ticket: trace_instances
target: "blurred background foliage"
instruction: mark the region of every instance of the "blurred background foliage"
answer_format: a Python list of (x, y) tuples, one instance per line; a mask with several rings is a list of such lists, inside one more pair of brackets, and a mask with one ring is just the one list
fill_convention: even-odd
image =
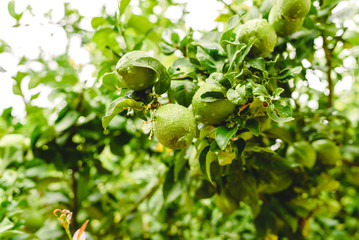
[[(187, 28), (183, 17), (186, 13), (186, 4), (170, 0), (140, 0), (131, 5), (129, 0), (120, 0), (117, 13), (111, 16), (104, 11), (91, 21), (93, 31), (83, 29), (80, 23), (83, 16), (66, 2), (64, 18), (55, 23), (65, 30), (68, 39), (74, 36), (81, 39), (81, 45), (90, 53), (90, 64), (95, 66), (95, 82), (80, 81), (79, 74), (86, 66), (76, 63), (68, 54), (68, 49), (64, 54), (50, 58), (42, 51), (36, 59), (22, 58), (13, 79), (13, 93), (22, 97), (26, 113), (23, 118), (15, 117), (11, 108), (2, 110), (0, 123), (0, 239), (65, 239), (65, 234), (60, 223), (51, 213), (55, 208), (68, 209), (73, 212), (72, 231), (76, 230), (87, 219), (91, 219), (87, 229), (87, 239), (267, 239), (359, 239), (359, 149), (358, 145), (359, 99), (359, 61), (358, 4), (353, 0), (342, 1), (330, 0), (313, 1), (311, 10), (301, 30), (286, 38), (280, 38), (275, 51), (278, 55), (278, 64), (284, 68), (302, 67), (301, 71), (287, 83), (286, 92), (293, 100), (295, 121), (282, 124), (273, 124), (267, 133), (269, 142), (276, 138), (282, 139), (278, 152), (284, 154), (289, 143), (305, 139), (309, 141), (325, 136), (333, 140), (341, 147), (344, 161), (331, 168), (322, 165), (307, 172), (297, 168), (294, 180), (291, 176), (279, 177), (279, 185), (293, 180), (293, 188), (274, 194), (261, 193), (257, 204), (261, 205), (260, 213), (252, 214), (251, 203), (241, 202), (240, 208), (230, 215), (222, 213), (216, 206), (209, 182), (189, 176), (186, 152), (165, 149), (155, 140), (150, 140), (140, 115), (130, 111), (116, 116), (105, 131), (100, 122), (106, 111), (106, 106), (119, 95), (101, 85), (101, 78), (105, 73), (113, 71), (118, 60), (128, 51), (144, 50), (155, 56), (168, 68), (181, 56), (179, 40), (189, 36), (198, 39), (206, 32)], [(240, 1), (242, 0), (224, 1), (223, 9), (219, 9), (215, 31), (223, 31), (229, 18), (236, 14), (246, 14), (243, 20), (267, 17), (272, 3), (268, 0)], [(50, 89), (49, 100), (51, 107), (40, 107), (33, 103), (44, 87)], [(15, 27), (22, 26), (22, 13), (16, 12), (10, 0), (8, 11), (16, 21)], [(166, 10), (175, 6), (182, 16), (175, 20), (165, 17)], [(0, 53), (12, 53), (11, 47), (1, 40)], [(251, 178), (242, 183), (244, 191), (250, 191)], [(25, 96), (23, 83), (25, 78), (27, 82), (25, 89), (36, 89)], [(33, 70), (30, 66), (35, 62), (41, 65), (41, 71)], [(324, 92), (313, 87), (315, 83), (324, 84)], [(326, 89), (328, 76), (331, 80), (331, 90)], [(264, 153), (253, 153), (255, 158), (263, 157)], [(278, 174), (268, 167), (268, 174)], [(51, 19), (51, 11), (43, 17)], [(23, 11), (32, 12), (31, 5)]]

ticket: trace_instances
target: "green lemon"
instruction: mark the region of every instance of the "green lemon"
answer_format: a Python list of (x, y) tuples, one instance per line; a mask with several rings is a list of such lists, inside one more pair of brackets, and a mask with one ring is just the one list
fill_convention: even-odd
[(279, 12), (276, 6), (273, 6), (271, 10), (269, 16), (269, 23), (271, 23), (275, 30), (277, 35), (283, 37), (287, 36), (294, 33), (300, 29), (303, 23), (304, 19), (299, 19), (295, 21), (289, 21), (284, 18)]
[(323, 164), (328, 165), (335, 165), (336, 163), (337, 162), (341, 160), (341, 155), (339, 147), (332, 141), (327, 139), (321, 139), (313, 142), (312, 145), (315, 150), (316, 151), (318, 160)]
[(316, 161), (316, 152), (314, 148), (307, 142), (302, 141), (304, 142), (295, 142), (290, 146), (288, 148), (286, 154), (287, 159), (293, 162), (296, 162), (301, 164), (309, 169), (313, 167)]
[(134, 51), (126, 54), (119, 60), (116, 66), (116, 71), (119, 77), (121, 83), (131, 90), (137, 91), (144, 90), (152, 86), (155, 82), (157, 78), (157, 73), (153, 69), (139, 66), (137, 66), (134, 64), (136, 60), (145, 57), (149, 57), (149, 55), (142, 51)]
[(273, 27), (267, 20), (263, 19), (256, 19), (248, 21), (240, 27), (238, 34), (238, 40), (248, 44), (253, 43), (253, 46), (248, 54), (252, 57), (266, 57), (273, 51), (275, 46), (277, 42), (277, 36), (275, 31)]
[(157, 109), (154, 117), (153, 128), (154, 133), (157, 138), (162, 145), (168, 148), (175, 149), (185, 148), (189, 146), (196, 134), (196, 125), (194, 117), (192, 112), (187, 108), (177, 104), (167, 104)]
[(224, 96), (226, 93), (226, 89), (220, 86), (208, 83), (205, 83), (199, 88), (193, 97), (192, 102), (192, 106), (195, 117), (198, 121), (206, 124), (210, 124), (215, 125), (219, 124), (227, 119), (229, 115), (233, 113), (236, 105), (226, 99), (220, 99), (216, 101), (212, 102), (206, 102), (202, 100), (201, 95), (208, 92), (221, 92)]
[(303, 19), (309, 13), (311, 5), (311, 0), (277, 0), (277, 4), (279, 12), (284, 18), (290, 21), (297, 21)]
[(239, 204), (235, 201), (226, 195), (224, 191), (223, 190), (220, 194), (216, 194), (215, 197), (215, 204), (218, 209), (222, 212), (226, 214), (230, 214), (232, 213), (239, 208)]

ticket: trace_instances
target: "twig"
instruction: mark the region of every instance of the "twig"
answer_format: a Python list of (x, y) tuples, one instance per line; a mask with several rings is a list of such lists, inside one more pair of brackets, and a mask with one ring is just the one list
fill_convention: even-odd
[(120, 223), (128, 216), (132, 213), (136, 211), (141, 203), (150, 198), (159, 188), (163, 181), (161, 180), (159, 180), (157, 184), (152, 187), (141, 199), (137, 202), (126, 212), (122, 215), (120, 220), (119, 223)]
[(332, 66), (332, 49), (329, 49), (328, 45), (328, 41), (325, 35), (323, 34), (322, 33), (323, 43), (323, 48), (324, 50), (328, 68), (326, 72), (328, 84), (329, 93), (328, 98), (328, 104), (329, 108), (333, 107), (334, 90), (334, 86), (332, 76), (331, 78)]
[(77, 171), (76, 170), (74, 167), (72, 170), (72, 188), (74, 196), (73, 201), (72, 212), (73, 210), (73, 219), (74, 219), (73, 223), (74, 229), (78, 229), (77, 217), (78, 211), (78, 196), (77, 185), (78, 187), (76, 176), (75, 176)]
[(239, 15), (238, 14), (230, 5), (231, 4), (227, 4), (224, 0), (218, 0), (223, 3), (230, 12), (235, 15)]

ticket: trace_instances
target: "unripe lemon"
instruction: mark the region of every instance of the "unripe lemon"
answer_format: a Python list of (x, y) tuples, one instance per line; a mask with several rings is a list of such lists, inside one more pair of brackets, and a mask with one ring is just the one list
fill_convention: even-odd
[(332, 141), (327, 139), (320, 139), (313, 142), (312, 145), (315, 150), (316, 151), (318, 160), (323, 164), (328, 165), (335, 165), (337, 161), (341, 161), (341, 155), (339, 147)]
[(136, 60), (145, 57), (149, 57), (149, 55), (142, 51), (134, 51), (125, 54), (118, 62), (116, 66), (116, 70), (118, 75), (120, 79), (120, 82), (128, 88), (135, 91), (145, 90), (154, 84), (157, 78), (157, 74), (153, 69), (139, 66), (137, 66), (134, 64)]
[(286, 154), (287, 159), (293, 162), (296, 162), (301, 164), (309, 169), (313, 167), (316, 161), (316, 154), (315, 149), (309, 144), (311, 143), (306, 142), (302, 141), (304, 142), (296, 142), (292, 144), (292, 145), (288, 147)]
[(220, 99), (216, 101), (212, 102), (206, 102), (202, 100), (201, 95), (208, 92), (221, 92), (225, 96), (226, 89), (220, 86), (208, 83), (205, 83), (199, 88), (193, 97), (192, 102), (192, 106), (195, 117), (197, 121), (207, 124), (212, 124), (214, 125), (219, 124), (228, 118), (228, 116), (234, 112), (235, 106), (236, 105), (231, 102), (227, 99)]
[(277, 36), (275, 31), (272, 25), (268, 23), (268, 21), (264, 19), (256, 19), (248, 21), (240, 27), (238, 34), (238, 41), (249, 44), (254, 43), (249, 53), (250, 57), (266, 57), (273, 51), (275, 46), (277, 42)]
[(304, 18), (309, 13), (311, 5), (311, 0), (277, 0), (277, 4), (279, 12), (284, 18), (290, 21), (296, 21)]
[(154, 133), (157, 138), (161, 144), (168, 148), (175, 149), (185, 148), (189, 146), (196, 134), (196, 125), (194, 117), (192, 112), (187, 108), (177, 104), (167, 104), (157, 109), (154, 117), (153, 128)]
[(287, 20), (283, 17), (281, 15), (278, 10), (276, 6), (273, 6), (271, 10), (269, 16), (269, 23), (271, 23), (276, 32), (277, 35), (283, 37), (287, 36), (294, 33), (300, 29), (303, 23), (304, 19), (300, 19), (295, 21), (291, 21)]

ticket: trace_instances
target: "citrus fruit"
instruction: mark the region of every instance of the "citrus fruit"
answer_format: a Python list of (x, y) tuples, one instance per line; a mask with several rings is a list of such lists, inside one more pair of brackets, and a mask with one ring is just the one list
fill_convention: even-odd
[(120, 82), (128, 88), (132, 90), (137, 91), (144, 90), (152, 86), (155, 82), (157, 78), (157, 73), (153, 69), (134, 65), (137, 60), (144, 57), (149, 57), (149, 55), (142, 51), (131, 51), (133, 52), (126, 53), (118, 62), (116, 66), (116, 71), (119, 77)]
[(304, 142), (295, 142), (290, 146), (288, 148), (286, 154), (287, 159), (293, 162), (301, 163), (304, 167), (311, 168), (313, 167), (316, 161), (316, 152), (312, 146), (311, 147), (310, 143), (306, 142), (302, 141)]
[(166, 104), (157, 109), (154, 117), (153, 128), (154, 133), (157, 138), (162, 145), (168, 148), (175, 149), (185, 148), (189, 146), (196, 134), (196, 125), (194, 117), (192, 112), (187, 108), (183, 106), (176, 104)]
[(193, 97), (192, 102), (192, 106), (195, 117), (198, 121), (206, 124), (210, 124), (214, 125), (219, 124), (228, 118), (229, 115), (233, 113), (236, 105), (226, 99), (219, 99), (215, 101), (211, 102), (205, 102), (201, 97), (202, 94), (209, 92), (219, 92), (225, 95), (226, 89), (218, 85), (211, 84), (209, 83), (205, 83), (199, 88)]
[(303, 23), (304, 19), (299, 19), (294, 21), (290, 21), (284, 18), (279, 12), (276, 6), (273, 6), (271, 10), (269, 16), (269, 23), (271, 23), (277, 35), (283, 37), (287, 36), (294, 33), (300, 29)]
[(316, 151), (318, 160), (323, 164), (328, 165), (335, 165), (337, 161), (341, 160), (341, 155), (339, 147), (332, 141), (327, 139), (320, 139), (313, 142), (312, 145), (315, 150)]
[(300, 20), (306, 16), (309, 12), (311, 5), (311, 0), (277, 0), (277, 6), (280, 14), (286, 19), (290, 21), (295, 21)]
[(239, 28), (238, 35), (238, 40), (245, 43), (249, 44), (254, 43), (249, 53), (249, 56), (254, 57), (266, 57), (273, 51), (275, 46), (277, 42), (277, 36), (275, 31), (273, 27), (267, 20), (263, 19), (256, 19), (248, 21)]

